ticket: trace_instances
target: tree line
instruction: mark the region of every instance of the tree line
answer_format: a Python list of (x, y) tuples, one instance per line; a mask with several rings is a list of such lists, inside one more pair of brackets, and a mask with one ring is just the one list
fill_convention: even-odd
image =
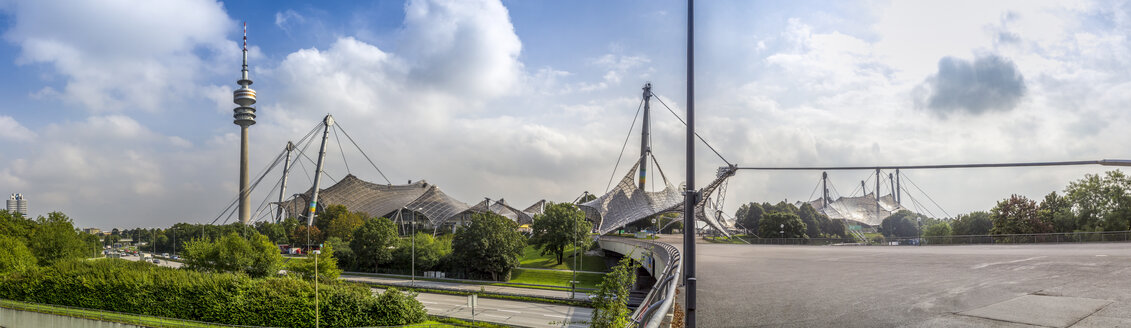
[(818, 211), (808, 203), (804, 203), (799, 207), (782, 201), (776, 204), (751, 202), (740, 206), (735, 215), (737, 223), (749, 234), (765, 238), (846, 238), (844, 223), (831, 220), (828, 216)]

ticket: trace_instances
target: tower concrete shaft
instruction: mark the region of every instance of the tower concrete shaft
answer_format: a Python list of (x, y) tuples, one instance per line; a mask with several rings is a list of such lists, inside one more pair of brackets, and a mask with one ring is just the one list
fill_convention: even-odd
[(240, 179), (239, 204), (239, 218), (241, 223), (246, 224), (250, 221), (249, 180), (248, 127), (255, 124), (256, 110), (253, 106), (256, 102), (256, 92), (248, 86), (253, 83), (249, 76), (247, 59), (248, 55), (247, 44), (246, 21), (244, 24), (243, 49), (242, 53), (243, 61), (241, 73), (241, 79), (236, 82), (242, 86), (233, 92), (234, 103), (238, 105), (234, 110), (234, 124), (239, 125), (241, 129)]

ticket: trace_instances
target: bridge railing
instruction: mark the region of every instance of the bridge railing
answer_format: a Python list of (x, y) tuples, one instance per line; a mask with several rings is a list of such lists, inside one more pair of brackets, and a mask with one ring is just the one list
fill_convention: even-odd
[(618, 247), (607, 247), (609, 243), (615, 243), (631, 245), (633, 250), (646, 250), (647, 254), (630, 252), (623, 255), (639, 260), (650, 258), (653, 264), (662, 263), (662, 268), (652, 267), (650, 271), (656, 280), (651, 289), (639, 306), (631, 315), (632, 320), (627, 327), (637, 327), (654, 328), (659, 326), (674, 304), (675, 292), (679, 284), (682, 265), (680, 253), (674, 246), (664, 243), (615, 238), (601, 238), (602, 248), (609, 249)]

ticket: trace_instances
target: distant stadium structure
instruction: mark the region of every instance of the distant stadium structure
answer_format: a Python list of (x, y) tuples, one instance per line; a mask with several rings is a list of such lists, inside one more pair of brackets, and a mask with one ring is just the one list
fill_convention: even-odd
[(878, 209), (874, 192), (866, 195), (857, 197), (841, 197), (831, 201), (826, 206), (824, 199), (820, 198), (807, 202), (817, 211), (826, 215), (831, 219), (836, 220), (845, 220), (851, 224), (853, 223), (871, 226), (880, 226), (883, 219), (905, 208), (896, 202), (894, 196), (889, 194), (880, 197)]
[[(498, 214), (521, 224), (528, 224), (532, 222), (533, 216), (541, 213), (546, 201), (540, 200), (525, 210), (519, 210), (509, 205), (502, 199), (493, 202), (488, 199), (471, 206), (446, 194), (437, 186), (422, 180), (401, 185), (379, 184), (365, 181), (351, 174), (346, 176), (330, 187), (320, 190), (318, 194), (317, 211), (320, 212), (330, 205), (343, 205), (351, 211), (363, 212), (372, 217), (401, 218), (412, 220), (433, 230), (453, 230), (456, 226), (469, 224), (472, 214), (489, 212)], [(301, 217), (305, 212), (314, 188), (304, 193), (298, 194), (279, 204), (289, 217)]]

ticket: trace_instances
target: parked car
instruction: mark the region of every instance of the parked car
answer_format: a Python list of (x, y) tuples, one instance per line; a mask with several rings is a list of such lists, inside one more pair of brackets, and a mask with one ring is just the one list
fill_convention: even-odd
[(156, 259), (154, 259), (153, 258), (152, 263), (156, 264), (160, 264), (161, 263), (160, 260)]

